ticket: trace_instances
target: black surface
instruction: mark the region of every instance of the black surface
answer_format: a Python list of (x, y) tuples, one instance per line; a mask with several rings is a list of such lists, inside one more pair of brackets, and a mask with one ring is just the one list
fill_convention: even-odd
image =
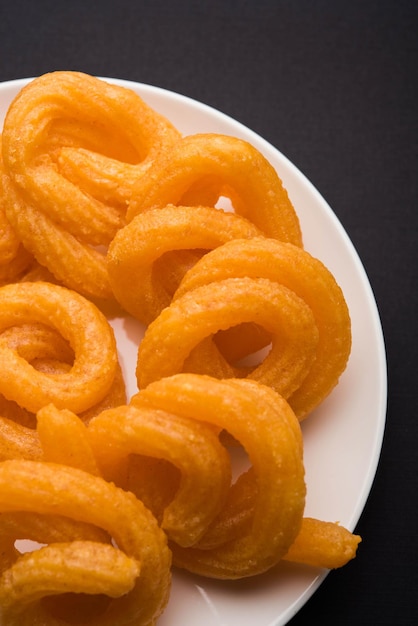
[(389, 384), (387, 425), (381, 459), (374, 485), (357, 529), (364, 539), (357, 559), (342, 569), (331, 573), (319, 590), (292, 621), (292, 626), (312, 624), (403, 626), (416, 623), (418, 615), (418, 538), (418, 420), (416, 351), (417, 281), (417, 79), (418, 3), (414, 1), (271, 0), (155, 1), (18, 0), (0, 3), (0, 81), (32, 76), (56, 69), (79, 70), (98, 75), (124, 78), (156, 85), (191, 96), (225, 112), (259, 133), (294, 162), (321, 192), (340, 219), (361, 256), (377, 300), (386, 341)]

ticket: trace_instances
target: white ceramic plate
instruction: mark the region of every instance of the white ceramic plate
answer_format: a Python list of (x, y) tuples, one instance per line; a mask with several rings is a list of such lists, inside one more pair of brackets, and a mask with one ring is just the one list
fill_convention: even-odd
[[(111, 79), (138, 92), (151, 106), (166, 116), (185, 134), (201, 132), (216, 132), (240, 137), (250, 142), (264, 154), (277, 170), (287, 189), (299, 216), (303, 232), (305, 248), (324, 262), (333, 273), (343, 290), (351, 313), (353, 337), (352, 351), (348, 366), (338, 386), (330, 396), (303, 425), (305, 444), (305, 463), (308, 494), (305, 514), (328, 521), (338, 521), (350, 530), (354, 530), (366, 501), (375, 475), (383, 437), (386, 411), (386, 362), (382, 332), (376, 305), (369, 282), (358, 256), (342, 226), (326, 202), (306, 178), (276, 149), (252, 131), (222, 113), (186, 97), (152, 86)], [(175, 572), (170, 602), (158, 625), (165, 626), (237, 626), (282, 626), (292, 618), (311, 596), (327, 575), (325, 571), (283, 563), (267, 574), (253, 579), (229, 583), (204, 580), (184, 573)], [(136, 391), (134, 374), (137, 346), (143, 332), (132, 319), (111, 319), (116, 334), (130, 395)], [(27, 81), (23, 79), (0, 84), (0, 123), (13, 98)], [(361, 544), (356, 558), (362, 559)]]

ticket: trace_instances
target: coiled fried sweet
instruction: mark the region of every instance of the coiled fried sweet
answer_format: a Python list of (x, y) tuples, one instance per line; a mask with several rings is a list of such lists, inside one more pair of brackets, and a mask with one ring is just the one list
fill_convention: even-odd
[[(302, 384), (314, 360), (318, 337), (318, 332), (312, 312), (303, 300), (286, 287), (267, 279), (243, 277), (221, 280), (186, 292), (180, 297), (174, 299), (148, 327), (138, 350), (137, 371), (138, 387), (142, 389), (155, 380), (184, 371), (195, 371), (199, 373), (207, 373), (218, 378), (247, 376), (271, 387), (286, 398)], [(272, 334), (272, 348), (261, 363), (251, 369), (233, 367), (223, 361), (212, 341), (204, 347), (212, 352), (203, 359), (200, 351), (194, 359), (193, 351), (205, 340), (210, 339), (217, 332), (238, 324), (253, 322)]]
[[(303, 442), (299, 422), (287, 402), (270, 388), (255, 381), (232, 379), (219, 381), (206, 376), (191, 374), (179, 374), (152, 383), (133, 397), (130, 404), (139, 410), (136, 419), (141, 422), (141, 413), (145, 408), (160, 411), (163, 418), (169, 413), (171, 420), (180, 418), (199, 424), (203, 422), (211, 425), (220, 432), (227, 431), (242, 445), (248, 455), (250, 465), (231, 484), (224, 506), (208, 526), (205, 533), (190, 546), (183, 545), (172, 538), (171, 545), (175, 564), (195, 573), (216, 578), (239, 578), (256, 574), (270, 568), (282, 558), (322, 567), (339, 567), (354, 557), (360, 538), (337, 524), (303, 517), (305, 497), (303, 458)], [(149, 489), (158, 492), (166, 476), (164, 472), (159, 476), (157, 467), (156, 473)], [(134, 440), (138, 436), (131, 430), (124, 435)], [(115, 454), (124, 457), (120, 446)], [(183, 441), (183, 445), (192, 446), (193, 441)]]
[(112, 298), (103, 251), (123, 224), (133, 182), (147, 169), (161, 149), (176, 141), (180, 136), (172, 124), (152, 109), (133, 91), (78, 72), (62, 72), (46, 73), (24, 87), (9, 107), (4, 123), (2, 148), (5, 174), (3, 185), (6, 198), (4, 211), (23, 245), (65, 285), (87, 295), (102, 298)]
[[(262, 277), (288, 288), (308, 305), (313, 315), (318, 332), (318, 342), (315, 349), (315, 356), (308, 373), (299, 387), (290, 395), (285, 394), (293, 409), (300, 419), (306, 416), (327, 397), (337, 383), (347, 364), (351, 348), (351, 322), (348, 307), (342, 291), (330, 270), (318, 259), (299, 247), (267, 238), (254, 238), (250, 240), (237, 240), (228, 242), (220, 248), (209, 252), (192, 268), (188, 271), (175, 295), (176, 300), (198, 288), (232, 278), (253, 278)], [(230, 343), (225, 347), (225, 335), (218, 344), (228, 355), (232, 353)], [(241, 339), (241, 347), (245, 342), (245, 334)]]
[(92, 416), (111, 406), (121, 405), (126, 399), (125, 384), (119, 362), (113, 331), (105, 317), (96, 306), (78, 294), (66, 288), (42, 282), (9, 284), (0, 288), (0, 363), (2, 374), (0, 382), (0, 459), (23, 458), (37, 460), (41, 454), (35, 431), (37, 411), (51, 403), (77, 412), (84, 421), (88, 421)]
[(133, 190), (127, 214), (129, 222), (136, 215), (152, 208), (163, 207), (169, 204), (215, 206), (220, 198), (227, 198), (231, 201), (234, 211), (250, 221), (261, 230), (264, 235), (301, 245), (302, 239), (298, 217), (279, 176), (267, 159), (251, 144), (239, 138), (212, 133), (199, 133), (184, 137), (169, 149), (160, 154)]
[[(146, 626), (153, 625), (166, 604), (170, 585), (170, 553), (167, 548), (165, 536), (150, 513), (134, 496), (87, 472), (60, 464), (20, 460), (11, 460), (0, 463), (0, 513), (36, 516), (28, 538), (28, 524), (19, 525), (25, 518), (12, 518), (12, 524), (0, 525), (1, 562), (0, 597), (3, 618), (9, 626), (43, 624), (58, 626), (64, 620), (76, 615), (80, 622), (100, 626), (112, 626), (116, 623)], [(22, 537), (49, 544), (34, 551), (22, 555), (13, 547), (16, 540)], [(80, 605), (72, 594), (80, 594), (88, 599)], [(61, 530), (61, 516), (74, 522), (69, 524)], [(55, 533), (51, 530), (56, 522), (58, 527)], [(110, 539), (115, 540), (117, 547), (111, 544)]]
[(181, 280), (188, 269), (206, 252), (232, 239), (256, 236), (262, 234), (252, 223), (236, 214), (205, 206), (188, 207), (169, 205), (164, 207), (141, 213), (117, 233), (109, 248), (107, 259), (110, 280), (114, 294), (124, 309), (142, 322), (148, 324), (169, 304)]

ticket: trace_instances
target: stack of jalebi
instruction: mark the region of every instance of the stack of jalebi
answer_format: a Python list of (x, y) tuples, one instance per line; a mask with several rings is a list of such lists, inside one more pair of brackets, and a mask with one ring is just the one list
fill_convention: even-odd
[[(198, 134), (185, 137), (129, 89), (75, 72), (55, 72), (31, 81), (11, 103), (4, 124), (0, 163), (0, 602), (2, 619), (9, 626), (77, 624), (153, 626), (166, 606), (170, 590), (171, 564), (210, 578), (233, 579), (258, 575), (284, 560), (326, 568), (341, 567), (354, 557), (360, 538), (336, 523), (306, 517), (302, 422), (333, 390), (346, 366), (351, 346), (350, 317), (344, 297), (329, 269), (303, 249), (298, 217), (275, 170), (260, 152), (242, 139), (216, 134)], [(116, 303), (146, 327), (133, 368), (139, 390), (128, 398), (112, 329), (103, 311)], [(230, 448), (243, 450), (246, 465), (237, 474)], [(15, 542), (24, 539), (39, 543), (36, 550), (21, 555)]]
[[(238, 578), (265, 571), (281, 558), (303, 562), (326, 568), (339, 567), (354, 556), (359, 539), (337, 525), (302, 517), (305, 498), (302, 433), (297, 419), (287, 402), (271, 389), (257, 382), (233, 379), (216, 382), (208, 377), (190, 374), (183, 374), (161, 380), (148, 386), (145, 390), (132, 398), (131, 403), (137, 406), (152, 406), (213, 424), (219, 432), (224, 429), (243, 445), (251, 463), (250, 469), (242, 473), (231, 486), (225, 506), (203, 537), (188, 551), (178, 546), (173, 546), (175, 563), (191, 571), (217, 578)], [(322, 544), (317, 543), (322, 536)]]
[[(262, 234), (301, 245), (301, 235), (298, 217), (275, 170), (260, 152), (247, 142), (230, 136), (211, 134), (199, 134), (185, 137), (160, 154), (134, 188), (127, 214), (130, 223), (117, 234), (109, 248), (108, 265), (112, 288), (118, 300), (126, 310), (145, 323), (149, 323), (167, 305), (186, 270), (206, 251), (232, 238), (249, 237)], [(235, 212), (227, 214), (215, 207), (221, 198), (228, 198)], [(135, 290), (130, 287), (133, 277), (136, 284)]]

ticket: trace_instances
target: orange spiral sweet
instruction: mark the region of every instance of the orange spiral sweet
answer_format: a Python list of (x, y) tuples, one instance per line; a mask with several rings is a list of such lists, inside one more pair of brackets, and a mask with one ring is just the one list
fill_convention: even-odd
[(277, 394), (269, 389), (264, 394), (260, 384), (253, 381), (231, 380), (218, 381), (209, 377), (190, 374), (179, 374), (151, 384), (135, 396), (131, 401), (136, 408), (150, 407), (171, 413), (180, 417), (210, 423), (220, 431), (225, 429), (237, 439), (246, 450), (257, 479), (258, 488), (250, 525), (227, 543), (209, 550), (200, 550), (198, 544), (189, 548), (174, 543), (172, 547), (175, 564), (197, 573), (216, 578), (240, 578), (257, 574), (270, 568), (281, 559), (293, 542), (300, 528), (305, 503), (305, 490), (301, 435), (298, 421), (285, 401)]
[[(140, 398), (133, 405), (119, 407), (102, 412), (89, 423), (88, 430), (89, 439), (100, 469), (106, 478), (127, 487), (143, 499), (160, 521), (162, 527), (170, 539), (183, 546), (192, 545), (197, 542), (224, 505), (231, 479), (230, 461), (226, 451), (219, 441), (217, 431), (202, 422), (191, 420), (167, 411), (141, 406)], [(153, 473), (148, 482), (144, 485), (144, 466), (150, 464), (150, 460), (163, 460), (171, 466), (176, 479), (175, 490), (171, 500), (161, 509), (160, 504), (165, 487), (159, 479), (158, 462), (152, 465)], [(135, 454), (139, 459), (133, 468), (130, 457)], [(168, 480), (165, 473), (163, 480)]]
[[(15, 540), (21, 537), (28, 538), (26, 525), (20, 530), (19, 519), (11, 525), (2, 526), (0, 517), (0, 542), (2, 549), (0, 588), (0, 601), (3, 619), (11, 626), (58, 625), (75, 614), (83, 624), (87, 610), (88, 622), (94, 626), (112, 626), (116, 623), (131, 625), (151, 626), (165, 607), (170, 587), (170, 567), (171, 559), (164, 534), (159, 528), (154, 518), (134, 496), (87, 472), (55, 463), (11, 460), (0, 463), (0, 512), (9, 514), (18, 513), (36, 514), (41, 517), (33, 528), (30, 539), (49, 544), (34, 551), (21, 555), (12, 548)], [(54, 516), (63, 516), (75, 521), (75, 531), (70, 529), (60, 538), (59, 526), (53, 542), (49, 543), (52, 533), (49, 527), (54, 525)], [(76, 595), (74, 602), (65, 602), (68, 592), (88, 596), (85, 602), (78, 606)], [(77, 529), (79, 523), (99, 529), (94, 532)], [(110, 538), (104, 542), (102, 530)], [(116, 542), (117, 548), (110, 543), (111, 538)]]
[[(58, 407), (67, 408), (77, 412), (85, 411), (104, 399), (112, 387), (118, 367), (116, 344), (113, 332), (106, 318), (97, 307), (80, 295), (66, 288), (46, 283), (19, 283), (7, 285), (0, 288), (0, 331), (16, 326), (34, 323), (40, 323), (57, 331), (69, 344), (74, 354), (74, 362), (68, 370), (58, 374), (37, 369), (19, 353), (19, 341), (14, 345), (9, 333), (0, 336), (0, 362), (2, 373), (0, 381), (0, 393), (9, 400), (13, 400), (26, 409), (33, 412), (52, 402)], [(28, 354), (32, 347), (27, 345), (21, 349)]]
[(81, 419), (86, 422), (106, 408), (122, 404), (126, 399), (126, 390), (121, 367), (117, 357), (116, 346), (112, 331), (107, 321), (94, 305), (78, 295), (64, 288), (46, 283), (37, 282), (10, 285), (0, 288), (0, 358), (2, 370), (2, 379), (0, 385), (0, 460), (18, 458), (38, 460), (42, 457), (36, 430), (36, 412), (50, 402), (76, 409)]
[(252, 223), (236, 214), (204, 206), (188, 207), (168, 205), (138, 215), (117, 233), (109, 248), (107, 260), (111, 285), (116, 298), (125, 310), (144, 323), (150, 323), (169, 304), (185, 272), (206, 252), (234, 238), (252, 237), (262, 234)]
[(302, 241), (299, 220), (281, 180), (273, 167), (257, 149), (246, 141), (234, 137), (212, 133), (191, 135), (183, 138), (159, 156), (134, 188), (127, 213), (129, 222), (136, 215), (152, 208), (158, 207), (162, 208), (168, 204), (189, 205), (207, 205), (212, 198), (212, 205), (218, 201), (219, 197), (227, 197), (232, 203), (234, 210), (257, 226), (264, 235), (301, 245)]
[(351, 323), (348, 307), (341, 289), (331, 272), (322, 262), (299, 247), (267, 238), (254, 238), (250, 240), (237, 240), (228, 242), (220, 248), (210, 252), (191, 269), (184, 278), (175, 295), (175, 300), (195, 290), (227, 279), (248, 277), (252, 278), (263, 277), (289, 289), (304, 301), (312, 312), (318, 332), (318, 341), (315, 352), (315, 358), (306, 377), (299, 387), (287, 399), (299, 418), (303, 418), (322, 402), (335, 386), (346, 367), (351, 349)]
[[(153, 381), (184, 371), (196, 371), (222, 377), (246, 376), (272, 387), (283, 396), (288, 397), (301, 385), (313, 362), (318, 338), (318, 333), (311, 310), (300, 298), (287, 288), (266, 278), (229, 278), (196, 288), (173, 300), (148, 327), (138, 350), (137, 367), (136, 371), (139, 390), (145, 388)], [(209, 340), (217, 332), (238, 324), (247, 322), (256, 323), (272, 334), (272, 348), (261, 363), (250, 369), (233, 367), (222, 361), (218, 353), (213, 360), (211, 355), (217, 350), (213, 342), (206, 345), (211, 351), (204, 360), (200, 352), (198, 358), (187, 361), (202, 342)]]
[(126, 208), (133, 184), (149, 166), (161, 149), (176, 141), (180, 136), (171, 124), (152, 109), (132, 90), (77, 72), (52, 72), (34, 80), (21, 90), (8, 109), (4, 123), (2, 147), (4, 166), (8, 179), (5, 185), (6, 200), (5, 212), (23, 245), (65, 285), (96, 297), (108, 298), (112, 295), (108, 282), (103, 252), (99, 247), (108, 245), (119, 228), (124, 224)]
[[(181, 418), (210, 424), (219, 430), (231, 433), (248, 455), (250, 464), (231, 484), (225, 504), (198, 541), (188, 547), (171, 540), (174, 562), (178, 566), (205, 576), (217, 578), (239, 578), (253, 575), (271, 567), (281, 559), (326, 568), (341, 567), (354, 557), (361, 538), (337, 523), (304, 517), (303, 442), (299, 421), (287, 402), (270, 388), (254, 381), (232, 379), (219, 381), (206, 376), (187, 374), (179, 374), (151, 384), (132, 398), (131, 403), (139, 411), (138, 420), (144, 408), (161, 411), (163, 416), (170, 415), (170, 420)], [(152, 471), (147, 477), (151, 482), (147, 489), (154, 492), (162, 489), (157, 467), (153, 466)], [(160, 474), (165, 481), (166, 471)], [(184, 440), (183, 445), (194, 445)]]

